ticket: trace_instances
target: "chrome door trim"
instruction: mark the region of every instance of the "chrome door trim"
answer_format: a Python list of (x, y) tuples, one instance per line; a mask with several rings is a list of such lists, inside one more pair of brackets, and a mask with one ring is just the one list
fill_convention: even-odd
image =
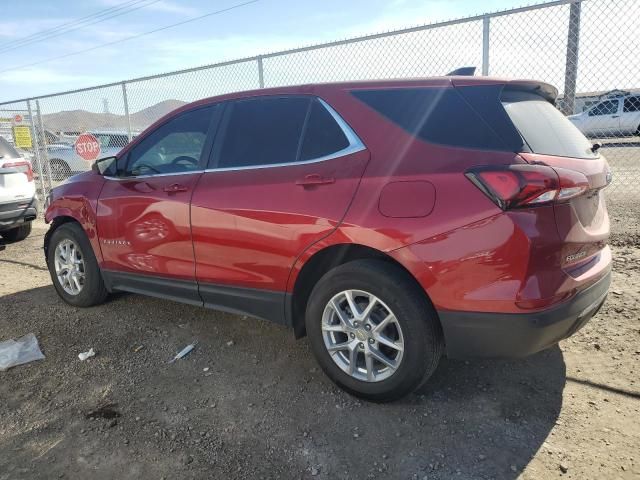
[(201, 169), (197, 170), (184, 172), (162, 173), (156, 174), (150, 174), (135, 176), (119, 177), (107, 176), (103, 177), (108, 180), (121, 181), (133, 181), (133, 180), (150, 178), (172, 176), (179, 176), (184, 175), (201, 174), (206, 170)]

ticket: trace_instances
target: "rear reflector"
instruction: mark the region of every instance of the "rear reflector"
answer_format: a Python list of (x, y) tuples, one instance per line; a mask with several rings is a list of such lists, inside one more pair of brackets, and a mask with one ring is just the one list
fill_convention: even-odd
[(557, 202), (566, 201), (583, 193), (589, 189), (589, 183), (587, 177), (581, 173), (576, 171), (540, 165), (514, 164), (516, 165), (476, 167), (466, 171), (466, 176), (495, 203), (504, 210), (518, 208), (525, 208)]
[(17, 160), (19, 161), (7, 162), (2, 165), (3, 168), (14, 168), (20, 172), (25, 173), (29, 182), (33, 182), (33, 172), (32, 167), (30, 162), (25, 160)]

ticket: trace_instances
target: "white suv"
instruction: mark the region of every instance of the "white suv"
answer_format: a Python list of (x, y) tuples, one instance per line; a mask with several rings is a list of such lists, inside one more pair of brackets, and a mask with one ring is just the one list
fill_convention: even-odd
[(592, 136), (607, 136), (640, 135), (640, 93), (628, 96), (611, 98), (605, 99), (588, 110), (568, 117), (585, 135)]
[(0, 137), (0, 235), (6, 240), (11, 242), (22, 240), (31, 233), (31, 222), (37, 217), (36, 193), (32, 167), (30, 161), (21, 156), (11, 144), (7, 142), (4, 138)]

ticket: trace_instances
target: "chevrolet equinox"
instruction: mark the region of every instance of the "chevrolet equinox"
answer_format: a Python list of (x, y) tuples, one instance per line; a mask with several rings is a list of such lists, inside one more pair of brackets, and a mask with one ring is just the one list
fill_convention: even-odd
[(441, 357), (523, 357), (551, 346), (579, 330), (603, 305), (610, 283), (609, 223), (603, 192), (611, 178), (607, 162), (596, 148), (554, 107), (556, 88), (536, 81), (453, 76), (427, 79), (306, 85), (229, 94), (185, 105), (156, 122), (117, 155), (99, 160), (91, 171), (77, 175), (51, 191), (45, 220), (51, 224), (43, 245), (54, 286), (64, 301), (83, 308), (103, 302), (111, 291), (128, 291), (260, 318), (291, 326), (297, 337), (307, 335), (313, 352), (326, 374), (345, 391), (372, 401), (392, 401), (420, 387), (434, 371)]

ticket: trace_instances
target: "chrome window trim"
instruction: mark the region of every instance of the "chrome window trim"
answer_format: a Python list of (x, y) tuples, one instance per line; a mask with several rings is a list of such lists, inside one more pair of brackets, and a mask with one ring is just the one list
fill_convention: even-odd
[(128, 181), (140, 179), (160, 177), (171, 176), (179, 176), (184, 175), (201, 174), (206, 170), (200, 169), (198, 170), (179, 172), (166, 173), (152, 174), (148, 174), (136, 176), (117, 177), (109, 176), (103, 176), (106, 180), (123, 181)]
[(318, 97), (313, 97), (318, 100), (321, 104), (331, 115), (345, 135), (349, 145), (343, 149), (328, 155), (307, 160), (301, 161), (286, 162), (274, 164), (260, 165), (252, 165), (237, 167), (210, 168), (203, 170), (206, 173), (247, 170), (255, 170), (269, 168), (275, 168), (294, 165), (300, 165), (311, 164), (330, 160), (365, 150), (365, 146), (353, 130), (335, 110), (322, 99)]
[(237, 167), (210, 168), (193, 171), (142, 175), (137, 176), (119, 177), (105, 176), (104, 178), (110, 180), (123, 181), (177, 175), (184, 175), (202, 173), (224, 172), (226, 171), (255, 170), (269, 168), (275, 168), (294, 165), (303, 165), (323, 162), (362, 151), (366, 149), (364, 144), (353, 130), (339, 114), (328, 104), (322, 99), (314, 96), (331, 115), (347, 138), (349, 145), (343, 149), (328, 155), (307, 160), (263, 165), (253, 165)]

